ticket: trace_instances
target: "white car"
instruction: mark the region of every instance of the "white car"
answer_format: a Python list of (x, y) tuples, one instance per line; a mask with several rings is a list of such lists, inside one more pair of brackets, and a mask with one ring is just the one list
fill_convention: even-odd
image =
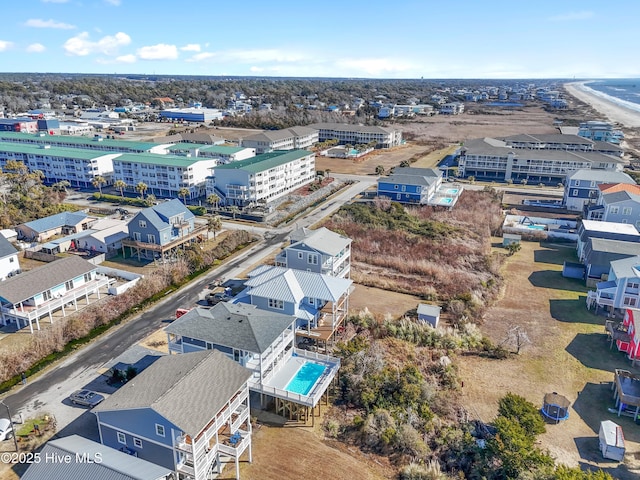
[(12, 421), (6, 418), (0, 418), (0, 441), (9, 440), (14, 436)]

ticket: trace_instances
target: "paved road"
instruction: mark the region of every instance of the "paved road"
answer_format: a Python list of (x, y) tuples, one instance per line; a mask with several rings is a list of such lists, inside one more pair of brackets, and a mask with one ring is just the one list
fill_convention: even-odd
[[(76, 389), (85, 388), (96, 380), (99, 369), (129, 348), (163, 326), (163, 322), (173, 317), (176, 307), (189, 307), (197, 303), (207, 285), (217, 278), (235, 278), (252, 266), (259, 263), (266, 257), (279, 250), (291, 231), (296, 228), (309, 227), (336, 210), (342, 205), (371, 185), (375, 183), (375, 178), (368, 177), (365, 182), (358, 182), (339, 193), (292, 224), (272, 230), (273, 237), (261, 240), (250, 248), (219, 268), (212, 270), (196, 281), (171, 294), (148, 310), (119, 327), (113, 329), (99, 339), (66, 358), (36, 379), (31, 379), (26, 386), (19, 386), (4, 400), (11, 410), (13, 417), (20, 413), (26, 418), (38, 412), (51, 412), (56, 416), (59, 430), (72, 423), (82, 423), (87, 426), (85, 430), (79, 429), (84, 433), (95, 430), (95, 419), (83, 409), (72, 407), (66, 400), (69, 394)], [(64, 433), (78, 433), (77, 429)]]

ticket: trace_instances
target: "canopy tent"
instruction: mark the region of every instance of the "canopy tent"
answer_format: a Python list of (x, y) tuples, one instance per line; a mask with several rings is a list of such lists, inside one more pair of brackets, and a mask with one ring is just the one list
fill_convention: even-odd
[(542, 410), (543, 415), (556, 423), (569, 418), (569, 408), (571, 404), (567, 398), (555, 392), (545, 394)]

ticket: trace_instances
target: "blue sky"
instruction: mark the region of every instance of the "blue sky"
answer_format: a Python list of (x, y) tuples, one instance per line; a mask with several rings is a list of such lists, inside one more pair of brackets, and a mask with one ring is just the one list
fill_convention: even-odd
[(0, 31), (0, 72), (39, 72), (168, 74), (398, 78), (640, 78), (640, 64), (636, 33), (640, 2), (625, 0), (600, 1), (548, 0), (529, 1), (431, 0), (328, 0), (313, 2), (282, 0), (219, 0), (22, 0), (2, 2), (2, 27)]

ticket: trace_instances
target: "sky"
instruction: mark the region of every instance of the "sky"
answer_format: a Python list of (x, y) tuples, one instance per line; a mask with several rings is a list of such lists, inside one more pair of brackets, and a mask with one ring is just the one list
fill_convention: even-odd
[(241, 76), (381, 78), (474, 78), (478, 79), (525, 78), (640, 78), (640, 52), (636, 33), (640, 2), (632, 0), (591, 1), (557, 0), (518, 1), (490, 0), (322, 0), (310, 3), (303, 0), (198, 0), (178, 1), (156, 0), (22, 0), (1, 2), (0, 72), (37, 72)]

